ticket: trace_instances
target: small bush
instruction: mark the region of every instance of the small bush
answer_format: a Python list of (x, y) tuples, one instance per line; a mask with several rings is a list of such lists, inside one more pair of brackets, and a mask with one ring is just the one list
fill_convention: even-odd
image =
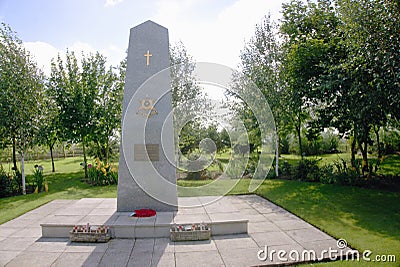
[(335, 183), (336, 179), (335, 181), (334, 166), (329, 164), (321, 167), (319, 173), (319, 179), (321, 183), (327, 184), (331, 184)]
[(36, 165), (35, 164), (32, 178), (33, 180), (33, 187), (36, 193), (37, 192), (41, 192), (45, 190), (45, 182), (43, 174), (43, 167), (41, 166)]
[(13, 191), (12, 180), (10, 176), (5, 171), (2, 165), (0, 165), (0, 197), (7, 197), (13, 195), (14, 192)]
[(186, 179), (191, 180), (204, 180), (210, 177), (207, 171), (206, 170), (202, 170), (200, 171), (188, 172), (186, 178)]
[(88, 164), (88, 172), (89, 182), (91, 185), (100, 186), (108, 185), (117, 184), (118, 180), (118, 171), (116, 167), (110, 164), (106, 164), (103, 162), (98, 159), (100, 158), (96, 158), (96, 166), (91, 165), (93, 164)]
[(6, 172), (3, 167), (4, 166), (0, 165), (0, 198), (12, 196), (20, 194), (22, 191), (22, 177), (20, 172), (13, 170), (12, 174)]
[(294, 174), (293, 172), (294, 177), (300, 180), (305, 181), (313, 181), (311, 182), (319, 181), (319, 169), (318, 164), (319, 160), (304, 159), (299, 162), (299, 163), (294, 169)]
[(341, 159), (341, 161), (337, 161), (334, 163), (335, 169), (336, 167), (335, 174), (335, 182), (336, 184), (345, 185), (359, 185), (362, 183), (361, 178), (361, 162), (358, 160), (356, 160), (355, 165), (355, 167), (353, 167), (349, 166), (347, 162), (345, 160)]
[[(250, 174), (254, 174), (256, 170), (257, 167), (261, 167), (259, 166), (258, 165), (259, 157), (260, 157), (258, 153), (252, 153), (249, 158), (249, 159), (247, 163), (246, 169), (244, 173), (244, 175)], [(241, 160), (239, 161), (245, 161), (243, 160), (245, 159)], [(235, 164), (238, 165), (242, 165), (240, 164)], [(239, 169), (241, 168), (239, 167), (238, 167)]]
[(283, 163), (282, 168), (281, 166), (280, 174), (284, 176), (288, 176), (288, 177), (292, 176), (293, 168), (291, 164), (287, 161), (285, 160)]
[(206, 169), (209, 162), (206, 160), (200, 159), (201, 155), (200, 153), (194, 152), (186, 155), (188, 161), (184, 161), (181, 165), (181, 171), (186, 174), (186, 178), (184, 179), (193, 180), (203, 180), (209, 178), (210, 176)]
[(256, 163), (250, 163), (251, 160), (249, 158), (249, 162), (246, 162), (251, 165), (247, 165), (244, 158), (241, 158), (241, 156), (233, 156), (237, 158), (232, 158), (230, 159), (230, 163), (227, 167), (226, 171), (225, 172), (230, 178), (237, 179), (242, 178), (242, 176), (246, 174), (247, 167), (252, 168), (251, 166), (255, 164)]

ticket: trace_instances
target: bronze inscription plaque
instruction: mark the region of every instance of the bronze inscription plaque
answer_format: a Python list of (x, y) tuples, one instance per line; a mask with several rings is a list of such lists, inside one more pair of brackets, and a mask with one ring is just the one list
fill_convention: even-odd
[(134, 144), (134, 161), (159, 161), (159, 144), (145, 144), (147, 145), (139, 144)]

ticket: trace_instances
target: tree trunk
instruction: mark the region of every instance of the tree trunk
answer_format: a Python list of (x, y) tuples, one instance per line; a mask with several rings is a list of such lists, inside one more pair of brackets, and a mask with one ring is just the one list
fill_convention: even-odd
[(16, 152), (16, 141), (14, 136), (12, 139), (12, 156), (13, 164), (13, 168), (17, 174), (18, 171), (17, 165)]
[(65, 146), (65, 142), (62, 142), (62, 146), (64, 159), (66, 159), (66, 155)]
[(275, 169), (276, 177), (280, 176), (279, 175), (279, 136), (277, 133), (276, 140), (276, 164)]
[(304, 158), (302, 145), (301, 134), (301, 127), (300, 123), (296, 126), (296, 130), (299, 144), (299, 148), (301, 159), (303, 159)]
[(110, 144), (109, 146), (110, 141), (109, 143), (109, 139), (107, 136), (106, 149), (106, 164), (109, 164), (109, 148)]
[(366, 142), (364, 142), (364, 147), (363, 147), (361, 142), (359, 142), (359, 147), (362, 154), (362, 168), (363, 176), (365, 171), (368, 172), (368, 158), (367, 151), (368, 153), (367, 147), (368, 149), (368, 143)]
[(355, 158), (356, 150), (356, 139), (354, 136), (351, 141), (351, 165), (352, 167), (356, 167), (356, 162)]
[(26, 190), (25, 175), (24, 157), (24, 152), (21, 152), (21, 168), (22, 184), (22, 192), (24, 196), (26, 194)]
[(50, 151), (52, 166), (52, 172), (55, 172), (55, 167), (53, 154), (53, 150), (55, 142), (52, 144), (50, 141), (49, 149), (50, 147)]
[(381, 160), (382, 156), (382, 152), (381, 148), (380, 141), (379, 131), (380, 127), (375, 128), (374, 126), (374, 131), (376, 135), (377, 143), (378, 155), (378, 159)]
[(89, 178), (88, 177), (87, 163), (86, 154), (85, 139), (83, 136), (82, 141), (83, 156), (84, 158), (84, 165), (85, 179)]

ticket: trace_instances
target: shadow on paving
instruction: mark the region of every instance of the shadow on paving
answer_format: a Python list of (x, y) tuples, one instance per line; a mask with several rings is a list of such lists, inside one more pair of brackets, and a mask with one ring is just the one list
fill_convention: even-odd
[(330, 224), (340, 224), (343, 229), (344, 225), (359, 228), (398, 240), (400, 239), (400, 202), (398, 201), (400, 197), (400, 193), (374, 190), (349, 186), (332, 185), (308, 182), (290, 181), (286, 181), (278, 186), (260, 189), (256, 192), (261, 196), (291, 211), (298, 216), (309, 222), (313, 222), (319, 225)]

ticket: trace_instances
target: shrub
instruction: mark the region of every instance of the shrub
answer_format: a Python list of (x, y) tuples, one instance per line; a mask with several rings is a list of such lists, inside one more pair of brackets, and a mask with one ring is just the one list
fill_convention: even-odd
[[(259, 159), (260, 155), (257, 153), (251, 153), (247, 163), (246, 169), (244, 173), (244, 175), (250, 174), (254, 174), (256, 170), (257, 167), (261, 167), (262, 166), (258, 166)], [(236, 164), (238, 169), (238, 173), (241, 170), (239, 166), (241, 162), (238, 164)], [(244, 161), (244, 159), (243, 159), (239, 161)]]
[(32, 179), (33, 177), (33, 188), (35, 188), (35, 192), (41, 192), (45, 190), (45, 182), (43, 174), (43, 167), (35, 164)]
[(355, 165), (355, 167), (350, 167), (346, 161), (342, 159), (339, 161), (334, 162), (334, 165), (336, 169), (335, 172), (335, 179), (334, 183), (342, 185), (359, 185), (362, 183), (361, 178), (361, 162), (358, 160), (356, 160)]
[(200, 171), (188, 172), (186, 178), (186, 179), (191, 180), (203, 180), (208, 178), (207, 172), (206, 170), (202, 170)]
[(242, 178), (242, 176), (246, 174), (247, 168), (253, 168), (251, 167), (252, 165), (255, 169), (254, 161), (253, 163), (249, 162), (252, 160), (250, 158), (246, 165), (246, 163), (244, 159), (239, 156), (235, 155), (237, 156), (232, 156), (234, 157), (230, 159), (230, 164), (228, 165), (225, 173), (231, 178), (235, 179), (238, 178)]
[(14, 192), (13, 191), (12, 180), (10, 176), (5, 171), (2, 165), (0, 165), (0, 197), (7, 197), (13, 195)]
[(322, 153), (336, 153), (338, 152), (339, 142), (340, 140), (338, 136), (330, 130), (329, 130), (326, 132), (322, 133), (321, 148)]
[(91, 165), (93, 164), (88, 164), (88, 174), (89, 182), (91, 185), (100, 186), (108, 185), (117, 184), (118, 180), (118, 171), (116, 167), (110, 164), (106, 164), (103, 162), (98, 159), (100, 158), (96, 158), (96, 166)]
[(331, 184), (335, 183), (336, 179), (335, 181), (334, 166), (332, 165), (329, 164), (322, 166), (319, 171), (319, 179), (321, 183), (330, 184)]
[(200, 153), (194, 152), (186, 155), (188, 161), (183, 162), (181, 168), (182, 172), (186, 173), (186, 178), (184, 179), (193, 180), (201, 180), (206, 179), (211, 176), (210, 175), (207, 171), (206, 169), (209, 162), (205, 160), (200, 159), (201, 155)]
[(294, 169), (294, 177), (300, 180), (305, 181), (310, 181), (314, 182), (315, 181), (319, 181), (319, 169), (318, 164), (319, 160), (306, 159), (302, 159), (299, 163)]
[(280, 174), (284, 176), (289, 176), (289, 178), (292, 174), (293, 168), (291, 164), (287, 161), (285, 160), (283, 163), (282, 168), (281, 166)]

